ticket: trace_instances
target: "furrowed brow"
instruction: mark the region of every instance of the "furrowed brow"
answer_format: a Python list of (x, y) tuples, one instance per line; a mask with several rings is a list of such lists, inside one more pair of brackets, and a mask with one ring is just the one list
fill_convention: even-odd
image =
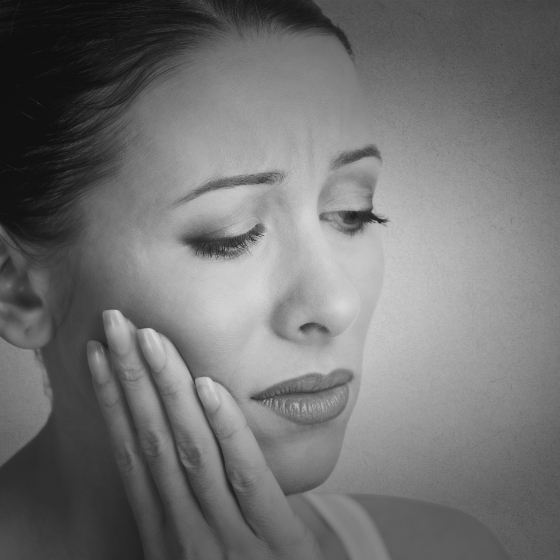
[[(202, 195), (212, 191), (232, 188), (244, 185), (271, 185), (280, 184), (287, 176), (286, 172), (278, 170), (252, 174), (246, 174), (210, 179), (173, 203), (174, 207), (184, 204)], [(346, 165), (353, 163), (367, 157), (373, 157), (381, 161), (381, 155), (379, 150), (375, 145), (371, 144), (361, 148), (353, 150), (340, 152), (332, 159), (329, 168), (331, 171), (335, 171)]]
[(271, 171), (262, 173), (238, 175), (213, 179), (207, 181), (188, 194), (176, 201), (172, 206), (177, 206), (190, 201), (208, 192), (223, 189), (232, 188), (243, 185), (271, 185), (280, 183), (286, 178), (286, 173), (281, 171)]

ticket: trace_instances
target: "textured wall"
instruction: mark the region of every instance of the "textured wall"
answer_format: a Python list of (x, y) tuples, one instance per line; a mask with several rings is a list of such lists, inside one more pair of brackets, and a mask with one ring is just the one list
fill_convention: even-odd
[[(387, 272), (384, 290), (370, 332), (362, 391), (337, 470), (324, 486), (326, 490), (382, 493), (414, 497), (457, 507), (474, 514), (494, 530), (515, 560), (557, 560), (560, 556), (560, 447), (557, 435), (560, 427), (560, 49), (558, 0), (473, 0), (466, 2), (443, 0), (318, 0), (327, 13), (346, 30), (356, 49), (359, 69), (370, 98), (385, 164), (375, 206), (393, 221), (385, 231)], [(42, 376), (31, 353), (18, 351), (0, 343), (0, 463), (31, 438), (47, 417), (48, 401), (43, 394)]]

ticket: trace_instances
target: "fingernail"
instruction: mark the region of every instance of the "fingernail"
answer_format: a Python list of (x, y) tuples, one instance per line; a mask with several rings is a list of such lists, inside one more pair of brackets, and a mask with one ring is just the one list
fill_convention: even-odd
[(144, 328), (137, 331), (138, 339), (144, 356), (150, 367), (154, 372), (158, 373), (162, 371), (166, 363), (166, 353), (161, 339), (158, 333), (154, 330), (150, 328)]
[(213, 413), (220, 407), (221, 402), (214, 383), (209, 377), (197, 377), (195, 381), (199, 397), (202, 402), (204, 407), (208, 412)]
[(95, 381), (100, 384), (104, 383), (110, 379), (110, 372), (107, 366), (107, 361), (103, 347), (99, 342), (91, 340), (87, 344), (87, 354), (88, 362), (92, 376), (93, 376)]
[(126, 353), (130, 348), (132, 339), (128, 323), (120, 311), (116, 310), (107, 310), (102, 313), (104, 326), (109, 346), (116, 354), (121, 355)]

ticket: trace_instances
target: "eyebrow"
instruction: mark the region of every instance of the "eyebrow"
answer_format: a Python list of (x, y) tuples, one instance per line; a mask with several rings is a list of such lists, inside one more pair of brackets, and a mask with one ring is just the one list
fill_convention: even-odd
[[(178, 199), (173, 205), (173, 208), (186, 203), (204, 194), (215, 190), (226, 189), (244, 185), (272, 185), (281, 183), (287, 176), (286, 172), (278, 170), (270, 171), (252, 174), (246, 174), (210, 179), (198, 187), (188, 194)], [(371, 144), (358, 149), (340, 152), (331, 160), (329, 167), (329, 171), (335, 171), (346, 165), (353, 163), (367, 157), (373, 157), (382, 162), (381, 154), (376, 145)]]
[(329, 167), (332, 172), (344, 166), (350, 164), (367, 157), (373, 157), (377, 159), (381, 162), (382, 160), (381, 154), (377, 146), (371, 144), (359, 149), (341, 152), (333, 158)]

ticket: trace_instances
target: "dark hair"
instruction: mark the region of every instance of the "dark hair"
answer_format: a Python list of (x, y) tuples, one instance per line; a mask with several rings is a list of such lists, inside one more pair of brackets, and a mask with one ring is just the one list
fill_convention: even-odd
[(100, 1), (8, 0), (0, 4), (1, 147), (0, 164), (0, 223), (18, 245), (54, 249), (67, 245), (79, 228), (79, 217), (73, 209), (77, 200), (87, 192), (86, 188), (117, 170), (124, 125), (119, 118), (141, 90), (172, 67), (172, 59), (182, 53), (195, 50), (210, 41), (234, 33), (241, 38), (252, 32), (332, 35), (338, 38), (353, 59), (352, 49), (344, 33), (326, 17), (311, 0), (162, 0)]

